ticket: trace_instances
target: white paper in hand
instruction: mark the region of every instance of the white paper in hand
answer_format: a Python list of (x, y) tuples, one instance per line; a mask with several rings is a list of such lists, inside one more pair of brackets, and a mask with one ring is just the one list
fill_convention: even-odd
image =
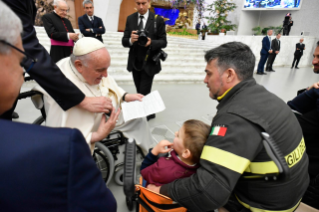
[(126, 102), (124, 102), (120, 105), (122, 105), (122, 110), (125, 123), (126, 122), (133, 119), (138, 118), (145, 117), (151, 114), (157, 113), (162, 111), (165, 110), (165, 106), (163, 101), (158, 91), (156, 90), (147, 95), (143, 97), (142, 101)]

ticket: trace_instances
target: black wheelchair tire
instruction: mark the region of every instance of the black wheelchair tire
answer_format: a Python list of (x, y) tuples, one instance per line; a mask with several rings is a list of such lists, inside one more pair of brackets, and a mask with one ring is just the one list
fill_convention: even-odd
[[(99, 170), (101, 171), (102, 177), (105, 183), (106, 182), (107, 182), (110, 176), (110, 166), (109, 162), (106, 157), (102, 154), (100, 149), (95, 149), (93, 154), (93, 158), (97, 165)], [(106, 170), (105, 176), (101, 170), (101, 168), (99, 167), (96, 155), (97, 155), (104, 161), (106, 168), (107, 172)]]

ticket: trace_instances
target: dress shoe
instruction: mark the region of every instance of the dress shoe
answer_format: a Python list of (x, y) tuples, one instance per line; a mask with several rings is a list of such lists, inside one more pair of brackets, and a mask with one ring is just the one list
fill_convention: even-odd
[(293, 67), (290, 68), (293, 69)]
[(295, 69), (299, 69), (299, 67), (295, 67)]
[(149, 121), (151, 119), (155, 119), (156, 115), (154, 114), (150, 114), (152, 115), (147, 116), (147, 121)]
[(12, 118), (14, 119), (18, 119), (19, 117), (18, 113), (14, 112), (12, 114)]
[(272, 69), (271, 71), (270, 69), (270, 72), (274, 72), (276, 71)]
[(270, 72), (272, 70), (267, 70), (265, 71)]

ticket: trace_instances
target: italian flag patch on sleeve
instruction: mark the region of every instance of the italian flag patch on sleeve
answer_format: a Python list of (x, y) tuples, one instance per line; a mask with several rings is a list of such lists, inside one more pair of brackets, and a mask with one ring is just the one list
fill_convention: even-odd
[(225, 126), (213, 126), (212, 130), (210, 134), (210, 135), (225, 136), (227, 129), (227, 127)]

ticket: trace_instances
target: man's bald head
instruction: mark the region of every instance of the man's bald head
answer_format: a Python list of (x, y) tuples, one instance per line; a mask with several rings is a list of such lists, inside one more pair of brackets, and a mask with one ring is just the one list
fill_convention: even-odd
[(62, 18), (65, 18), (66, 17), (69, 10), (69, 8), (67, 2), (63, 0), (54, 0), (53, 5), (54, 5), (54, 9), (57, 15), (58, 15)]

